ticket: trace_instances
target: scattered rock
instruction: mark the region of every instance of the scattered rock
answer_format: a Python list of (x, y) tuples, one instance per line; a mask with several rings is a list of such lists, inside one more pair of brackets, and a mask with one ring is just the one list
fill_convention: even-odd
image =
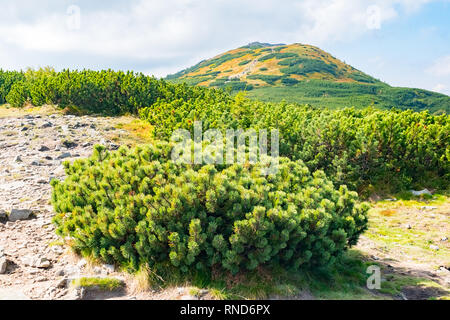
[(0, 274), (4, 274), (5, 273), (7, 269), (8, 261), (6, 258), (7, 257), (0, 257)]
[(51, 127), (54, 125), (50, 122), (48, 121), (44, 123), (44, 124), (40, 127), (44, 129), (47, 128)]
[(101, 268), (97, 266), (95, 267), (94, 267), (93, 271), (95, 274), (99, 274), (103, 273), (103, 272), (102, 268)]
[(425, 194), (429, 195), (433, 195), (432, 194), (428, 189), (424, 189), (420, 191), (410, 190), (410, 192), (415, 196), (420, 196)]
[(62, 144), (65, 148), (69, 149), (72, 149), (78, 146), (78, 144), (74, 142), (66, 140), (65, 141), (64, 140)]
[(49, 280), (47, 278), (43, 276), (40, 276), (36, 278), (35, 281), (38, 282), (43, 282)]
[(115, 270), (115, 266), (110, 264), (106, 264), (102, 266), (106, 269), (108, 273), (113, 273)]
[(51, 266), (51, 262), (46, 258), (44, 257), (40, 257), (26, 256), (21, 259), (22, 263), (26, 266), (43, 269), (46, 269), (50, 267)]
[(46, 146), (42, 145), (38, 150), (38, 151), (43, 152), (51, 150)]
[(55, 274), (56, 276), (60, 277), (65, 275), (65, 271), (64, 269), (60, 269), (56, 271)]
[(423, 206), (419, 208), (422, 210), (433, 210), (437, 209), (437, 207), (431, 206)]
[(61, 246), (52, 246), (51, 251), (52, 251), (57, 254), (59, 255), (63, 254), (64, 250)]
[(68, 279), (66, 278), (64, 278), (60, 280), (56, 282), (56, 283), (55, 287), (58, 288), (63, 288), (67, 287), (68, 281)]
[(448, 240), (448, 237), (445, 237), (441, 238), (441, 241), (444, 242)]
[(81, 269), (85, 267), (87, 265), (87, 261), (84, 259), (82, 259), (78, 262), (77, 267)]
[(435, 245), (430, 245), (430, 249), (438, 251), (439, 249), (439, 247)]
[(23, 162), (20, 156), (16, 156), (14, 161), (17, 162)]
[(71, 156), (72, 155), (68, 152), (64, 152), (66, 153), (62, 153), (59, 157), (58, 155), (57, 159), (61, 159), (70, 158)]
[(38, 268), (42, 268), (45, 269), (50, 267), (51, 266), (51, 262), (48, 259), (44, 258), (39, 258), (36, 263), (36, 267)]
[(12, 222), (15, 222), (19, 220), (25, 220), (29, 218), (32, 213), (32, 211), (28, 209), (12, 209), (8, 217), (8, 220)]

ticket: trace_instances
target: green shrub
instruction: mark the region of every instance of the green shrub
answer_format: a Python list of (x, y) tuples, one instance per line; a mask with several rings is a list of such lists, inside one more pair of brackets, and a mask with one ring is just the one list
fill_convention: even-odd
[(29, 95), (29, 91), (26, 85), (26, 82), (22, 81), (18, 81), (20, 82), (17, 82), (12, 85), (10, 90), (6, 97), (6, 102), (10, 104), (13, 107), (23, 107), (24, 105), (28, 100)]
[(232, 101), (210, 104), (205, 101), (191, 102), (159, 103), (157, 108), (145, 108), (141, 110), (141, 116), (155, 126), (158, 139), (169, 139), (174, 129), (182, 128), (192, 131), (194, 121), (201, 118), (204, 123), (204, 130), (214, 127), (223, 131), (230, 128), (278, 129), (280, 133), (280, 154), (293, 160), (302, 159), (311, 171), (322, 170), (338, 185), (344, 184), (353, 190), (363, 191), (371, 186), (378, 186), (396, 192), (414, 187), (445, 188), (450, 184), (450, 124), (448, 115), (434, 116), (426, 112), (419, 112), (394, 110), (384, 111), (371, 108), (359, 110), (350, 107), (338, 111), (284, 103), (265, 103), (239, 98)]
[(251, 60), (243, 60), (245, 61), (241, 61), (238, 65), (240, 66), (245, 65), (251, 62)]
[(287, 86), (289, 86), (294, 85), (299, 83), (300, 81), (296, 79), (288, 77), (284, 77), (283, 79), (282, 77), (281, 83)]
[(273, 75), (254, 74), (247, 77), (249, 79), (257, 79), (262, 80), (271, 85), (274, 85), (276, 81), (280, 80), (282, 77), (283, 76)]
[(25, 76), (22, 72), (10, 71), (5, 71), (1, 69), (0, 70), (0, 105), (6, 103), (6, 98), (11, 89), (12, 86), (16, 83), (20, 81), (24, 81), (25, 80)]
[(51, 68), (36, 70), (29, 70), (24, 75), (24, 80), (16, 81), (11, 87), (6, 97), (7, 102), (14, 106), (22, 106), (26, 101), (30, 101), (33, 105), (54, 104), (62, 108), (74, 106), (84, 112), (111, 115), (117, 115), (129, 113), (136, 114), (140, 108), (150, 106), (159, 100), (171, 101), (178, 99), (188, 100), (200, 98), (212, 101), (230, 99), (225, 92), (206, 88), (189, 86), (185, 84), (172, 84), (138, 73), (107, 70), (97, 71), (86, 70), (80, 71), (63, 70), (62, 72), (56, 72)]
[(325, 266), (332, 263), (347, 248), (356, 243), (359, 235), (365, 230), (367, 221), (367, 205), (357, 203), (357, 194), (342, 186), (337, 190), (321, 171), (311, 174), (302, 162), (281, 158), (278, 173), (266, 176), (261, 175), (262, 164), (206, 165), (179, 165), (170, 160), (171, 146), (165, 142), (129, 150), (123, 147), (115, 152), (107, 152), (103, 146), (96, 146), (92, 157), (65, 163), (67, 177), (64, 181), (52, 180), (52, 202), (57, 213), (54, 219), (58, 235), (73, 238), (73, 248), (77, 251), (109, 263), (116, 263), (135, 272), (141, 265), (147, 264), (154, 270), (171, 266), (185, 272), (193, 269), (209, 270), (214, 266), (236, 273), (241, 270), (253, 270), (259, 266), (279, 266), (296, 269), (302, 266)]
[(290, 59), (286, 59), (279, 62), (279, 65), (288, 65), (288, 67), (279, 69), (281, 72), (288, 75), (294, 74), (299, 75), (305, 75), (316, 72), (319, 73), (328, 73), (336, 77), (338, 74), (337, 66), (333, 63), (329, 64), (323, 61), (318, 59), (300, 58), (292, 58)]
[(298, 55), (299, 54), (286, 52), (287, 53), (282, 53), (276, 52), (278, 53), (271, 53), (259, 58), (259, 61), (264, 61), (269, 60), (273, 58), (279, 59), (292, 58), (298, 57)]

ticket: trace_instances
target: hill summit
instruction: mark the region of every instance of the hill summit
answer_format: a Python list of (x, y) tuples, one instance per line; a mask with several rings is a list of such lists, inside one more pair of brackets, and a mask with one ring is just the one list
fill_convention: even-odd
[(174, 82), (184, 82), (188, 84), (227, 89), (234, 92), (247, 91), (248, 97), (268, 101), (278, 101), (283, 100), (332, 108), (336, 108), (353, 106), (359, 108), (370, 106), (386, 109), (394, 108), (405, 109), (412, 109), (418, 111), (426, 109), (433, 113), (450, 113), (450, 97), (445, 95), (420, 89), (402, 88), (393, 87), (358, 70), (317, 47), (311, 45), (296, 43), (288, 45), (253, 42), (247, 45), (225, 52), (172, 75), (167, 76), (167, 80)]
[(379, 81), (346, 64), (320, 49), (314, 46), (296, 43), (291, 45), (254, 42), (245, 46), (232, 50), (207, 60), (202, 61), (196, 65), (168, 77), (168, 79), (182, 79), (191, 84), (196, 84), (204, 86), (221, 87), (229, 85), (234, 89), (252, 89), (260, 87), (277, 85), (284, 86), (290, 86), (298, 83), (303, 80), (309, 79), (324, 80), (340, 82), (375, 83)]

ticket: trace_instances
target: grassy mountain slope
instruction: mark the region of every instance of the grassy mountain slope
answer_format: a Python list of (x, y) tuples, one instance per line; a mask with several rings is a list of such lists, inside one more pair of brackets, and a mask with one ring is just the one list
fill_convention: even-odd
[(210, 59), (202, 61), (194, 66), (168, 76), (167, 80), (175, 82), (185, 82), (196, 85), (228, 89), (232, 91), (247, 91), (249, 97), (267, 101), (275, 101), (286, 100), (290, 102), (307, 103), (332, 108), (336, 108), (348, 106), (365, 107), (372, 105), (382, 108), (396, 108), (420, 110), (427, 109), (434, 113), (450, 112), (450, 97), (445, 95), (420, 89), (400, 88), (392, 87), (348, 65), (329, 54), (314, 46), (299, 44), (286, 45), (282, 44), (268, 44), (256, 42), (227, 52)]

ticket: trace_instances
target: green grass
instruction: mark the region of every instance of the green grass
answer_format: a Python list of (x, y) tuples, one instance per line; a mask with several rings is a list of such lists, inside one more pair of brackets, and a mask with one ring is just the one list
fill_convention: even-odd
[(419, 287), (431, 289), (434, 289), (439, 292), (445, 292), (444, 288), (438, 284), (428, 279), (418, 277), (404, 276), (394, 274), (390, 274), (386, 276), (386, 281), (384, 281), (382, 286), (380, 290), (381, 293), (392, 295), (400, 295), (402, 291), (403, 291), (405, 287)]
[(306, 292), (310, 296), (319, 299), (373, 299), (388, 298), (376, 292), (372, 292), (365, 288), (367, 277), (366, 270), (371, 263), (362, 258), (358, 251), (350, 250), (331, 268), (316, 270), (287, 271), (281, 268), (270, 269), (260, 268), (254, 272), (240, 273), (234, 275), (213, 270), (211, 274), (194, 271), (188, 274), (181, 274), (170, 267), (163, 268), (158, 278), (150, 276), (151, 286), (161, 288), (184, 286), (191, 286), (189, 294), (196, 297), (201, 289), (207, 289), (213, 298), (222, 300), (235, 299), (264, 299), (277, 297), (282, 298), (289, 298), (302, 297)]
[(114, 291), (122, 288), (124, 284), (123, 283), (123, 282), (117, 279), (111, 278), (94, 278), (82, 277), (84, 278), (77, 279), (72, 281), (72, 285), (76, 287), (79, 287), (87, 289), (98, 289), (104, 291)]
[(370, 84), (340, 83), (318, 80), (312, 80), (308, 81), (302, 81), (296, 85), (288, 86), (269, 86), (256, 88), (247, 92), (247, 97), (265, 101), (280, 101), (295, 102), (334, 109), (353, 106), (358, 108), (362, 108), (372, 106), (383, 109), (399, 108), (400, 109), (412, 109), (418, 111), (425, 109), (430, 110), (430, 113), (450, 113), (450, 97), (441, 94), (419, 89), (401, 88), (397, 88), (382, 84)]

